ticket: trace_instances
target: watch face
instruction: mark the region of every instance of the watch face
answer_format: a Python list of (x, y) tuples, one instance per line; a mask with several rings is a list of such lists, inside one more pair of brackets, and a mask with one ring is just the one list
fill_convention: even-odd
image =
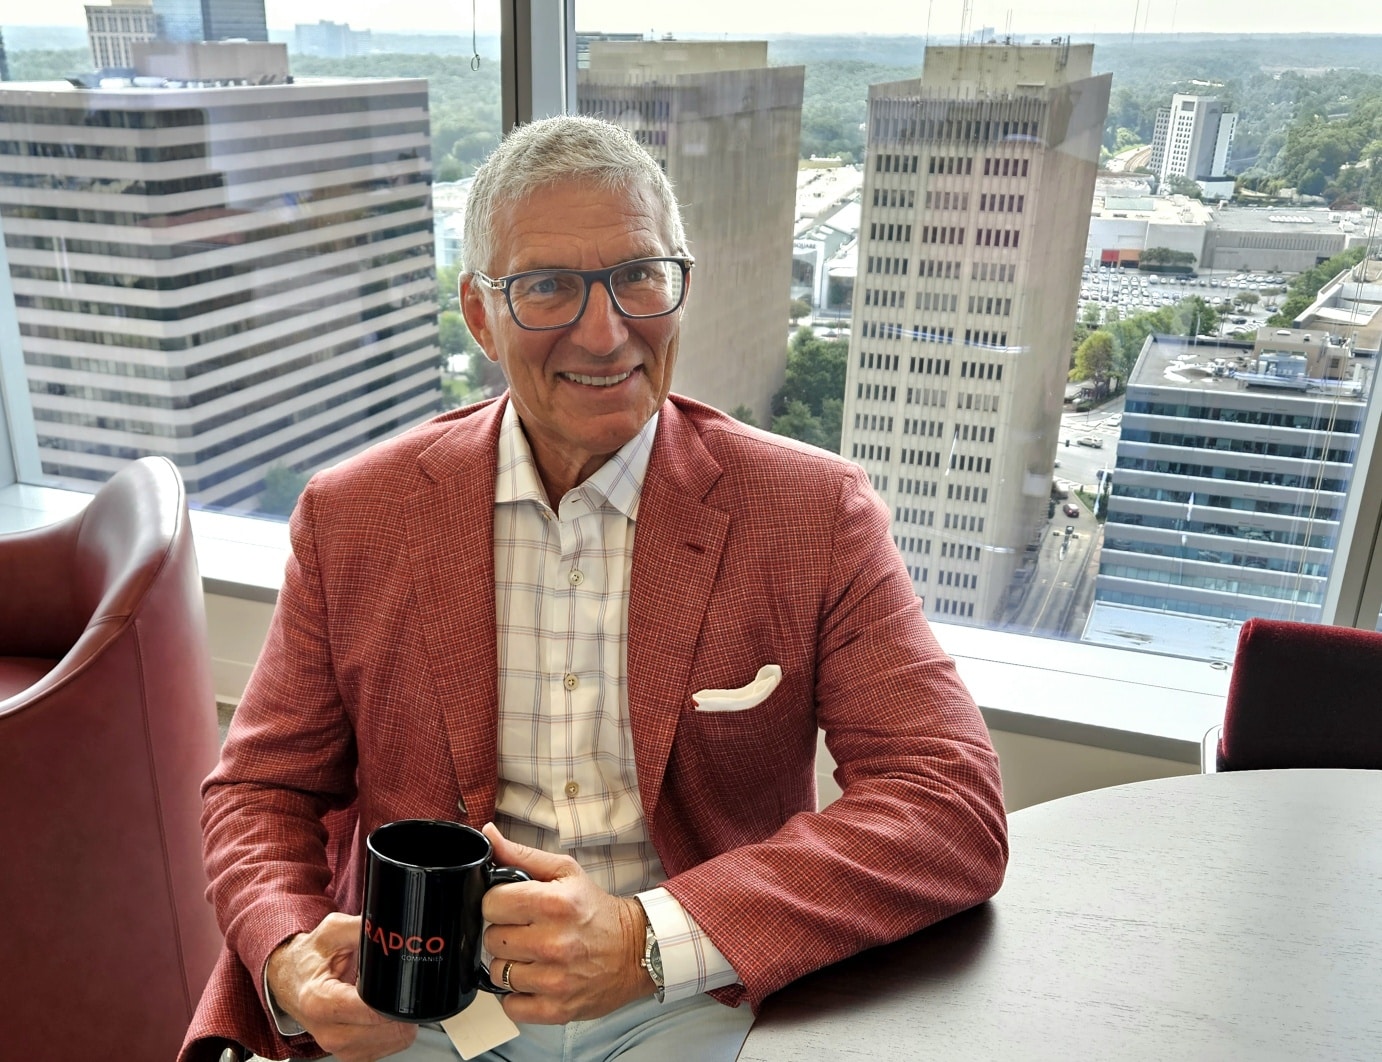
[(645, 950), (643, 958), (643, 965), (658, 988), (662, 988), (664, 981), (664, 977), (659, 944), (650, 924), (646, 929), (645, 944)]

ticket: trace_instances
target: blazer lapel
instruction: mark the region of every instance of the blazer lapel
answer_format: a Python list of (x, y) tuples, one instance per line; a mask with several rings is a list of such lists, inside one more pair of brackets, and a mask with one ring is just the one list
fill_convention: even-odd
[(723, 470), (704, 446), (692, 423), (670, 401), (664, 402), (637, 515), (628, 622), (628, 673), (629, 709), (642, 805), (650, 836), (679, 715), (687, 699), (694, 652), (729, 529), (730, 515), (702, 501)]
[[(421, 624), (450, 743), (458, 784), (470, 803), (461, 813), (477, 824), (492, 818), (497, 789), (498, 677), (493, 552), (493, 514), (496, 478), (498, 431), (505, 403), (503, 399), (458, 420), (451, 431), (419, 457), (419, 467), (432, 482), (403, 501), (403, 510)], [(413, 652), (423, 647), (398, 646), (399, 653)]]

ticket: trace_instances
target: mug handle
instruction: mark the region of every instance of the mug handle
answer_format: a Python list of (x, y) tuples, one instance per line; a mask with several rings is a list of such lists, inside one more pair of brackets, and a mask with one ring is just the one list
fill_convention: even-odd
[[(487, 871), (487, 888), (500, 884), (524, 882), (532, 880), (529, 874), (517, 868), (501, 866), (490, 866)], [(511, 994), (511, 990), (493, 983), (489, 969), (481, 962), (478, 983), (478, 988), (497, 996)]]

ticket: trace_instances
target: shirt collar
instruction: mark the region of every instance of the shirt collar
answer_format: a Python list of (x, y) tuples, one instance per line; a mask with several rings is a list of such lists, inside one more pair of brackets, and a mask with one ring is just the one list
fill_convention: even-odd
[[(660, 415), (656, 411), (639, 432), (613, 455), (585, 481), (573, 490), (584, 495), (593, 508), (605, 502), (631, 520), (635, 519)], [(513, 402), (508, 401), (502, 417), (498, 442), (498, 461), (495, 504), (533, 501), (546, 506), (548, 503), (526, 435), (523, 430)]]

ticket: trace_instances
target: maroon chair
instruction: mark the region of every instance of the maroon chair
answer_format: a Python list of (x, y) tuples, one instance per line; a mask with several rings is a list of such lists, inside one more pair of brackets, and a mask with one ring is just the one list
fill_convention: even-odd
[(1359, 629), (1253, 618), (1241, 628), (1234, 659), (1224, 721), (1215, 746), (1215, 767), (1221, 771), (1280, 768), (1353, 768), (1382, 769), (1382, 634)]
[(0, 537), (0, 918), (0, 1057), (18, 1062), (84, 1062), (104, 1058), (162, 1062), (174, 1059), (220, 945), (201, 860), (200, 783), (216, 762), (219, 740), (202, 595), (183, 484), (174, 464), (159, 457), (133, 462), (100, 488), (82, 512), (57, 524)]

